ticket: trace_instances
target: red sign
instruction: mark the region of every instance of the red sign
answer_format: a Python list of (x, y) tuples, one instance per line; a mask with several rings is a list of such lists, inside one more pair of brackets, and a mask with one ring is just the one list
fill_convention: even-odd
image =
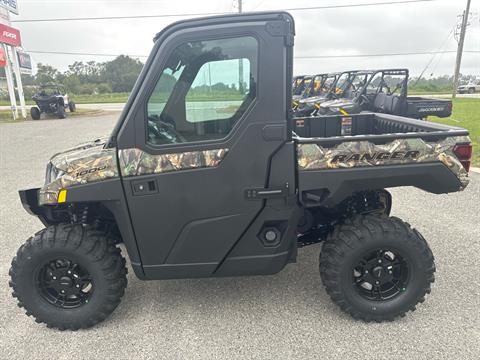
[(15, 46), (21, 46), (21, 39), (19, 30), (13, 28), (3, 24), (0, 24), (0, 42)]
[(0, 67), (5, 67), (7, 63), (7, 61), (5, 53), (3, 49), (3, 48), (0, 47)]

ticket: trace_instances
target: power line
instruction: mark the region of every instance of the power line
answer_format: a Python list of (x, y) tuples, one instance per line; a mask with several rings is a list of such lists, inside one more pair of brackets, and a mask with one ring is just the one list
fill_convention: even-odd
[[(105, 20), (139, 19), (148, 18), (157, 18), (180, 17), (208, 16), (213, 15), (220, 15), (231, 14), (228, 12), (207, 12), (205, 13), (170, 14), (148, 15), (113, 16), (103, 17), (87, 17), (65, 18), (35, 19), (19, 19), (10, 21), (13, 23), (40, 22), (76, 21)], [(341, 5), (334, 5), (292, 8), (282, 9), (288, 11), (322, 10), (345, 8), (353, 8), (371, 6), (377, 6), (403, 4), (429, 2), (439, 1), (441, 0), (403, 0), (399, 1), (389, 1), (370, 3), (349, 4)], [(268, 10), (272, 12), (276, 10)]]
[[(434, 53), (420, 74), (414, 84), (414, 86), (417, 85), (421, 78), (428, 68), (432, 63), (438, 54), (439, 53)], [(451, 29), (447, 36), (444, 40), (440, 46), (437, 51), (440, 51), (445, 48), (448, 41), (453, 34), (454, 29)], [(438, 58), (440, 59), (442, 57), (444, 53), (441, 53), (439, 57)]]
[[(346, 58), (369, 57), (396, 56), (426, 55), (438, 54), (451, 53), (455, 53), (455, 50), (446, 50), (442, 51), (418, 52), (392, 53), (363, 54), (326, 55), (305, 55), (295, 56), (296, 59), (311, 59), (334, 58)], [(29, 53), (44, 54), (63, 55), (86, 56), (116, 57), (122, 55), (139, 58), (145, 58), (149, 55), (129, 54), (98, 53), (69, 52), (53, 51), (28, 50)], [(480, 51), (471, 50), (469, 51), (464, 51), (464, 53), (480, 53)]]
[(348, 8), (354, 7), (377, 6), (390, 5), (399, 4), (403, 4), (414, 3), (427, 2), (440, 1), (438, 0), (405, 0), (401, 1), (395, 1), (397, 2), (389, 1), (385, 2), (367, 3), (354, 4), (338, 5), (333, 5), (313, 7), (293, 8), (287, 8), (283, 10), (290, 11), (314, 10), (319, 9), (325, 9)]
[[(310, 59), (331, 58), (347, 58), (370, 57), (374, 57), (395, 56), (399, 56), (422, 55), (440, 54), (449, 53), (456, 53), (456, 50), (447, 50), (445, 51), (440, 51), (418, 52), (392, 53), (366, 54), (357, 54), (335, 55), (329, 55), (297, 56), (294, 58), (299, 59)], [(480, 51), (463, 51), (466, 53), (480, 53)]]
[(148, 56), (149, 55), (128, 54), (124, 54), (102, 53), (94, 53), (72, 52), (51, 51), (35, 50), (27, 50), (28, 53), (45, 54), (62, 55), (66, 55), (93, 56), (112, 57), (116, 57), (122, 55), (139, 58), (147, 58)]
[(151, 15), (143, 15), (121, 16), (99, 17), (87, 17), (65, 18), (61, 18), (39, 19), (27, 19), (11, 20), (11, 23), (40, 22), (48, 22), (71, 21), (75, 21), (98, 20), (111, 20), (132, 19), (153, 18), (172, 17), (195, 16), (199, 16), (222, 15), (227, 13), (221, 12), (211, 12), (209, 13), (199, 13), (177, 14), (173, 14)]

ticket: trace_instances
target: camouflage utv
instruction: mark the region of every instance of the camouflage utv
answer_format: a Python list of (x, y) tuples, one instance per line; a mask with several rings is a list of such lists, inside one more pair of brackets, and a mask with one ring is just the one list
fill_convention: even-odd
[(291, 119), (294, 20), (287, 12), (229, 15), (184, 21), (168, 26), (156, 36), (154, 46), (125, 107), (109, 137), (89, 142), (50, 158), (43, 186), (19, 191), (24, 208), (45, 226), (22, 245), (11, 263), (10, 284), (19, 306), (39, 322), (58, 329), (88, 328), (107, 318), (119, 304), (127, 284), (126, 253), (136, 278), (143, 280), (219, 277), (275, 274), (296, 261), (298, 248), (322, 242), (319, 265), (321, 280), (332, 300), (355, 319), (380, 322), (392, 320), (413, 309), (430, 292), (435, 270), (434, 258), (423, 236), (400, 218), (390, 216), (392, 198), (386, 187), (413, 186), (435, 194), (462, 191), (467, 185), (472, 146), (467, 130), (385, 114), (371, 113), (323, 118)]

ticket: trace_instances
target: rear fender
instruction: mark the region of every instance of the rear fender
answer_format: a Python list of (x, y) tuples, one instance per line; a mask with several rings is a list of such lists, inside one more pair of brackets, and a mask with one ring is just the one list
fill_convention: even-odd
[(408, 164), (371, 167), (364, 167), (306, 171), (299, 171), (299, 188), (300, 200), (304, 206), (323, 206), (330, 207), (334, 206), (355, 192), (402, 186), (413, 186), (429, 192), (439, 194), (459, 191), (464, 187), (455, 174), (443, 164), (439, 162), (435, 163)]

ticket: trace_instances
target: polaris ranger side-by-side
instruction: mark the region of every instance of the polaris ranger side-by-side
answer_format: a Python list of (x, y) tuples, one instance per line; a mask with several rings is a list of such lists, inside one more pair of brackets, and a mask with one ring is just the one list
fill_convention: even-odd
[(320, 257), (320, 274), (327, 292), (340, 307), (355, 318), (370, 321), (391, 320), (413, 309), (429, 292), (436, 272), (432, 253), (420, 233), (398, 218), (389, 216), (392, 200), (385, 188), (411, 185), (432, 193), (457, 192), (467, 187), (471, 146), (467, 130), (383, 114), (361, 114), (350, 118), (349, 132), (344, 117), (315, 121), (300, 138), (300, 125), (291, 115), (294, 23), (289, 13), (275, 12), (212, 17), (178, 22), (170, 25), (155, 37), (155, 44), (114, 130), (108, 138), (86, 143), (50, 158), (43, 187), (19, 191), (25, 210), (38, 217), (45, 226), (21, 246), (13, 260), (10, 271), (12, 292), (22, 307), (38, 321), (59, 329), (87, 328), (105, 319), (118, 305), (127, 285), (125, 261), (118, 246), (123, 243), (136, 276), (142, 280), (275, 274), (297, 259), (297, 248), (323, 241)]
[(292, 102), (293, 106), (295, 106), (297, 101), (301, 99), (306, 89), (309, 88), (311, 83), (313, 79), (313, 76), (309, 75), (310, 76), (302, 76), (297, 78), (293, 88), (292, 91)]
[[(317, 74), (312, 76), (311, 75), (311, 80), (304, 88), (301, 94), (292, 101), (292, 108), (294, 112), (298, 105), (306, 99), (309, 99), (313, 97), (319, 96), (322, 92), (323, 86), (329, 74)], [(296, 93), (292, 88), (292, 94)]]
[(345, 96), (344, 92), (349, 88), (351, 80), (357, 71), (347, 71), (339, 73), (331, 73), (324, 77), (320, 87), (316, 92), (311, 95), (306, 96), (293, 103), (294, 117), (309, 116), (316, 114), (320, 108), (320, 104), (329, 100), (341, 98)]
[(371, 111), (403, 116), (411, 118), (423, 119), (429, 116), (447, 117), (451, 115), (452, 109), (452, 101), (449, 99), (436, 99), (413, 96), (407, 96), (409, 73), (407, 69), (385, 69), (383, 70), (372, 70), (360, 72), (355, 76), (364, 78), (366, 75), (369, 79), (360, 87), (356, 87), (339, 99), (322, 103), (315, 115), (355, 114), (364, 111)]

